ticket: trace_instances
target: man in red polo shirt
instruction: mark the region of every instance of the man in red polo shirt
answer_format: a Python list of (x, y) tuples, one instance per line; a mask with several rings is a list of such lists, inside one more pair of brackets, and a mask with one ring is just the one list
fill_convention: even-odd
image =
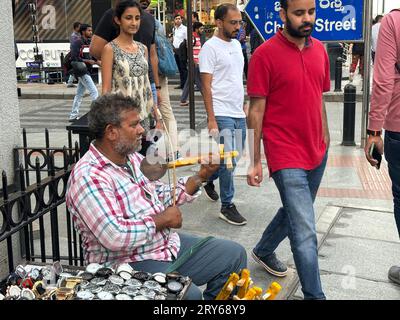
[(329, 60), (323, 44), (310, 36), (316, 19), (315, 14), (316, 7), (315, 0), (281, 0), (280, 16), (285, 25), (275, 36), (257, 48), (250, 62), (247, 91), (251, 99), (248, 120), (248, 128), (254, 130), (254, 150), (250, 150), (255, 163), (249, 167), (248, 182), (249, 186), (259, 186), (263, 178), (260, 154), (260, 142), (262, 137), (269, 171), (279, 191), (283, 205), (265, 231), (252, 252), (252, 257), (274, 276), (286, 276), (287, 266), (279, 261), (274, 252), (282, 240), (288, 236), (305, 299), (324, 299), (320, 278), (318, 262), (317, 242), (313, 204), (325, 169), (330, 138), (322, 93), (330, 90)]

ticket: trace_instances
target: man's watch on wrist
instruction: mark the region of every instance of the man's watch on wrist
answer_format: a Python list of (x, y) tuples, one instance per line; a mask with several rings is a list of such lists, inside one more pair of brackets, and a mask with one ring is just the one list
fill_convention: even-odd
[(161, 86), (155, 86), (156, 90), (161, 90)]
[(367, 129), (367, 134), (371, 136), (381, 136), (382, 131), (378, 130), (380, 131), (371, 130)]

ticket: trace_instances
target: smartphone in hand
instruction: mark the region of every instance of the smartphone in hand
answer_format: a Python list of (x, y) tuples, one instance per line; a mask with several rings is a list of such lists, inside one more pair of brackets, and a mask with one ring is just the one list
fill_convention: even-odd
[(374, 159), (378, 161), (376, 167), (379, 171), (381, 163), (382, 159), (382, 156), (377, 149), (374, 142), (373, 144), (372, 142), (369, 152), (370, 156)]

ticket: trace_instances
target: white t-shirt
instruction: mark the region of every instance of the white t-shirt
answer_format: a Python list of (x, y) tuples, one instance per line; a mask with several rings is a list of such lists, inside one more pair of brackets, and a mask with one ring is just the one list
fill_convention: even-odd
[(173, 44), (174, 48), (178, 49), (181, 43), (185, 40), (187, 40), (187, 27), (182, 24), (178, 27), (175, 27), (173, 30)]
[(211, 89), (212, 93), (213, 108), (215, 116), (226, 116), (234, 118), (246, 118), (243, 108), (244, 96), (243, 75), (244, 59), (240, 43), (235, 38), (228, 42), (223, 40), (214, 35), (210, 40), (206, 41), (201, 50), (199, 56), (199, 67), (201, 73), (213, 74)]
[(372, 26), (371, 43), (371, 48), (373, 52), (376, 52), (378, 36), (379, 34), (379, 30), (381, 23), (379, 22)]

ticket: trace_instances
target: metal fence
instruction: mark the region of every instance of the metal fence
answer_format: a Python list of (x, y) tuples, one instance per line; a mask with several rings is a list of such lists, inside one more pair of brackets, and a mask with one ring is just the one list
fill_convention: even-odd
[[(77, 141), (72, 148), (72, 138), (69, 132), (69, 146), (61, 148), (50, 147), (48, 130), (45, 131), (46, 147), (28, 147), (27, 137), (24, 129), (23, 134), (23, 147), (14, 149), (14, 156), (16, 165), (15, 172), (15, 179), (16, 183), (12, 189), (8, 184), (6, 173), (2, 171), (2, 199), (0, 196), (0, 243), (5, 241), (7, 246), (7, 258), (9, 273), (13, 272), (15, 265), (15, 255), (27, 261), (39, 260), (45, 263), (49, 260), (65, 262), (71, 265), (83, 265), (83, 255), (80, 236), (75, 230), (73, 220), (67, 208), (61, 208), (65, 203), (66, 185), (73, 166), (79, 159), (79, 147)], [(20, 252), (15, 252), (15, 242), (20, 242)], [(65, 248), (64, 253), (60, 249), (60, 245)], [(57, 159), (62, 165), (56, 165)], [(66, 235), (60, 238), (60, 232)], [(34, 225), (38, 225), (35, 231)], [(33, 184), (29, 182), (35, 180)]]

